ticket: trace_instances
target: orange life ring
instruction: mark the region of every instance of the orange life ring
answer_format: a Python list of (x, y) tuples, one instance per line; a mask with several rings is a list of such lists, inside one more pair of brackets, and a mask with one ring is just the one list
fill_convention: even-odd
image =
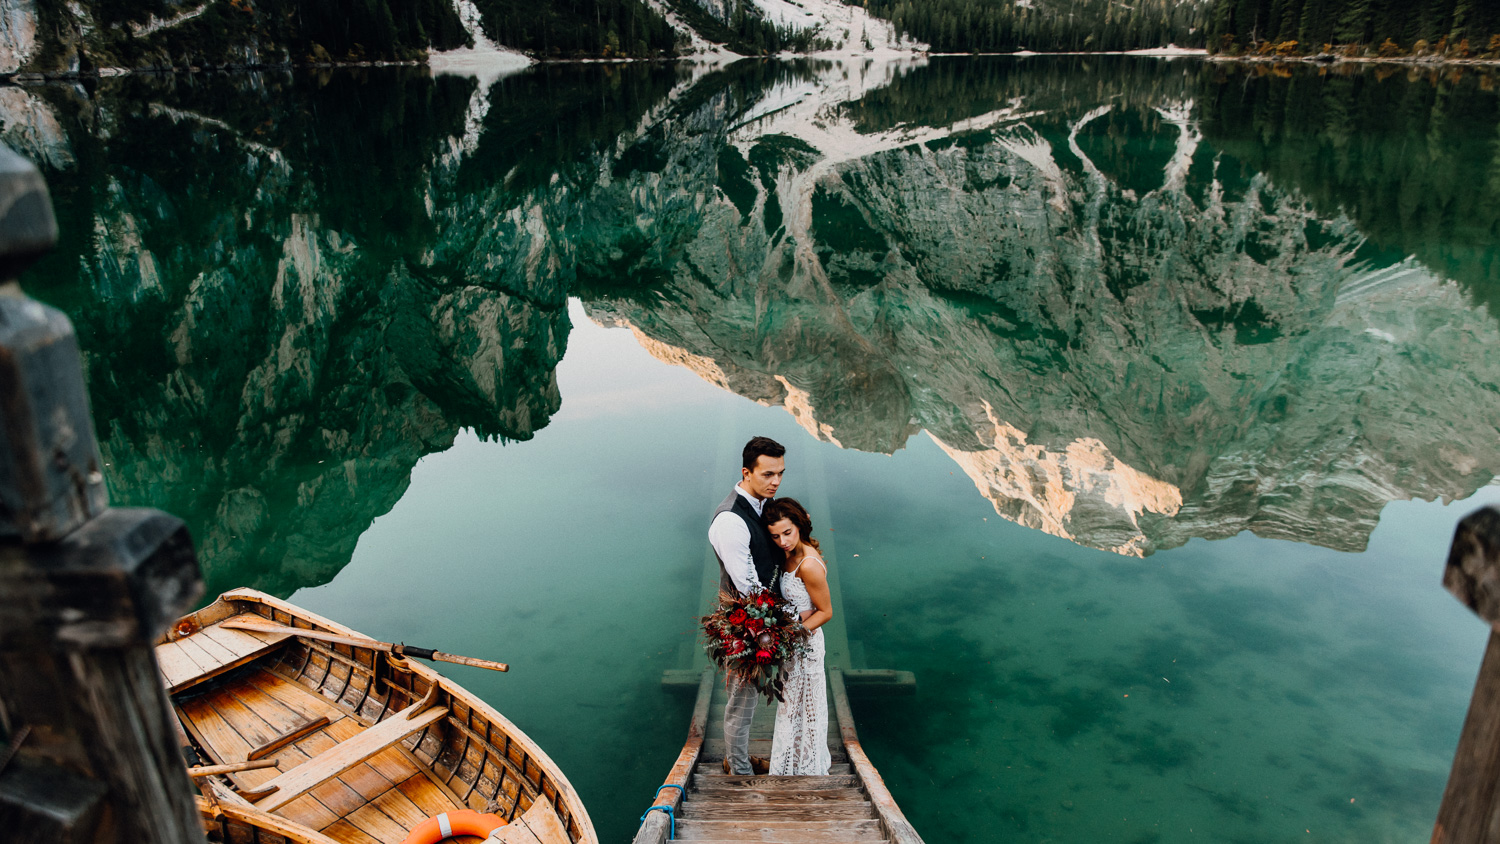
[(507, 824), (506, 820), (494, 814), (482, 814), (466, 809), (443, 813), (419, 823), (404, 840), (401, 844), (436, 844), (452, 836), (463, 835), (486, 837), (494, 830)]

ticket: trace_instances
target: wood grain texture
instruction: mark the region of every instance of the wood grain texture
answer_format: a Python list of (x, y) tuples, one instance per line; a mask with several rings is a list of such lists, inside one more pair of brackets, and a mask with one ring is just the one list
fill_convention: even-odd
[(279, 808), (276, 813), (314, 830), (321, 830), (337, 821), (340, 818), (311, 795), (305, 795)]
[(188, 642), (201, 649), (213, 659), (216, 667), (227, 664), (239, 658), (242, 654), (218, 642), (204, 632), (196, 634), (179, 641)]
[(356, 737), (340, 743), (334, 748), (268, 783), (278, 786), (278, 792), (256, 803), (260, 809), (271, 811), (322, 783), (339, 775), (385, 749), (422, 730), (446, 716), (448, 710), (439, 707), (407, 719), (404, 711), (366, 730)]
[(823, 821), (840, 818), (863, 819), (876, 818), (877, 815), (871, 802), (843, 803), (810, 807), (805, 804), (794, 802), (773, 802), (751, 803), (708, 801), (700, 802), (688, 800), (678, 815), (682, 819), (748, 820), (753, 819), (791, 821)]
[(523, 823), (515, 822), (493, 832), (488, 840), (494, 844), (543, 844), (532, 832), (528, 826)]
[(678, 840), (717, 839), (776, 840), (793, 836), (824, 836), (837, 839), (860, 838), (876, 841), (885, 841), (878, 819), (849, 819), (814, 821), (760, 820), (709, 821), (686, 819), (677, 824)]
[(366, 798), (339, 779), (333, 778), (317, 784), (309, 790), (309, 794), (314, 797), (335, 815), (342, 818), (355, 811), (366, 803)]
[(520, 820), (538, 840), (542, 844), (571, 844), (567, 831), (559, 822), (554, 805), (545, 798), (540, 798), (523, 815)]
[(368, 804), (347, 815), (346, 820), (373, 838), (389, 844), (400, 844), (410, 830), (395, 821), (375, 806)]
[(859, 784), (858, 778), (851, 775), (825, 776), (776, 777), (760, 775), (741, 776), (697, 773), (693, 778), (693, 788), (698, 791), (731, 790), (743, 788), (794, 787), (804, 790), (858, 788)]
[[(835, 666), (830, 675), (832, 714), (829, 742), (833, 762), (827, 776), (807, 777), (726, 775), (721, 772), (723, 749), (721, 710), (726, 699), (720, 682), (702, 682), (688, 741), (667, 783), (689, 784), (687, 792), (673, 802), (678, 789), (670, 788), (660, 794), (655, 805), (672, 805), (676, 811), (678, 839), (699, 844), (740, 841), (792, 844), (861, 844), (865, 842), (921, 843), (898, 810), (858, 742), (842, 682)], [(775, 705), (760, 705), (751, 725), (751, 754), (764, 755), (769, 751)], [(662, 812), (651, 812), (642, 823), (633, 844), (664, 844), (671, 824)], [(680, 776), (679, 764), (690, 754), (693, 760), (686, 778)], [(698, 723), (707, 725), (707, 736), (702, 736)], [(708, 715), (703, 722), (696, 722), (698, 712)]]
[[(0, 693), (8, 725), (31, 727), (32, 735), (6, 767), (13, 772), (32, 770), (26, 763), (63, 768), (91, 785), (82, 789), (65, 778), (27, 777), (32, 786), (61, 788), (55, 801), (43, 796), (7, 804), (6, 841), (39, 841), (24, 830), (45, 831), (41, 840), (127, 841), (202, 842), (203, 833), (151, 639), (157, 634), (157, 613), (198, 589), (190, 542), (180, 547), (170, 531), (186, 532), (181, 522), (154, 511), (124, 510), (104, 512), (61, 540), (38, 549), (24, 546), (14, 539), (0, 543), (0, 627), (5, 629), (6, 648), (0, 650)], [(186, 565), (194, 578), (178, 578)]]
[(347, 820), (340, 820), (322, 831), (325, 835), (341, 844), (386, 844), (380, 840), (369, 835)]
[(335, 844), (334, 840), (295, 820), (281, 817), (252, 808), (221, 804), (213, 805), (200, 796), (197, 800), (198, 809), (205, 819), (221, 816), (251, 828), (246, 830), (248, 840), (254, 835), (268, 831), (281, 835), (294, 844)]
[(1433, 844), (1465, 844), (1500, 840), (1500, 634), (1492, 631), (1477, 679), (1437, 818), (1432, 839)]
[(303, 685), (278, 676), (268, 671), (263, 671), (255, 677), (255, 685), (257, 689), (285, 704), (294, 711), (306, 716), (323, 715), (334, 721), (348, 714)]
[(878, 771), (865, 754), (854, 727), (852, 712), (840, 669), (832, 666), (829, 670), (829, 685), (840, 737), (856, 774), (869, 794), (887, 835), (894, 844), (922, 844), (921, 838), (907, 820), (881, 778)]
[(188, 657), (174, 641), (156, 646), (155, 651), (156, 659), (169, 688), (174, 688), (190, 680), (201, 672), (199, 666)]
[(286, 746), (310, 734), (327, 726), (329, 722), (326, 716), (318, 716), (317, 718), (294, 725), (289, 728), (283, 728), (283, 732), (276, 738), (256, 747), (248, 754), (247, 759), (252, 761), (266, 757)]
[(377, 797), (394, 788), (394, 783), (379, 773), (366, 763), (361, 763), (351, 767), (339, 775), (339, 779), (347, 784), (367, 800), (373, 800)]
[(393, 787), (379, 796), (370, 804), (409, 831), (429, 817), (429, 816), (398, 788)]
[(245, 678), (244, 682), (234, 684), (228, 689), (239, 701), (252, 710), (280, 733), (284, 733), (317, 719), (328, 717), (320, 714), (307, 715), (293, 709), (283, 702), (265, 693), (257, 684), (257, 675), (252, 675)]
[[(163, 663), (163, 671), (168, 677), (170, 689), (177, 693), (253, 661), (277, 647), (289, 637), (285, 635), (246, 634), (211, 626), (193, 633), (156, 646), (158, 661), (162, 662), (164, 654), (174, 661), (171, 671)], [(188, 675), (183, 674), (182, 656), (189, 659), (198, 667), (195, 673)]]
[[(503, 815), (515, 816), (541, 805), (553, 820), (536, 822), (564, 844), (598, 844), (586, 813), (560, 772), (524, 734), (480, 700), (420, 664), (392, 665), (356, 632), (251, 590), (236, 590), (182, 621), (160, 643), (181, 665), (169, 680), (189, 671), (204, 673), (256, 649), (250, 666), (226, 675), (180, 698), (199, 743), (231, 761), (274, 750), (268, 757), (283, 762), (281, 773), (267, 779), (278, 788), (254, 806), (296, 818), (301, 826), (321, 828), (330, 840), (401, 842), (397, 832), (440, 812), (463, 808), (481, 809), (494, 797)], [(215, 626), (214, 622), (249, 616), (349, 637), (352, 642), (328, 644), (291, 635), (279, 646), (266, 651), (259, 633)], [(302, 734), (309, 719), (328, 718), (327, 724)], [(411, 705), (425, 698), (429, 711)], [(556, 797), (555, 807), (538, 795)]]
[(429, 777), (427, 773), (423, 772), (414, 775), (397, 786), (398, 790), (412, 802), (427, 818), (443, 812), (459, 808), (457, 804), (440, 789)]

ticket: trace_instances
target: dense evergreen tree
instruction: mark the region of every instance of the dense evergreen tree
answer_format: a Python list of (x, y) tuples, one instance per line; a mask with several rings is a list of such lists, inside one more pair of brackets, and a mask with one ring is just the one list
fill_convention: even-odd
[(43, 3), (37, 4), (37, 30), (42, 36), (25, 69), (39, 71), (70, 69), (75, 59), (79, 68), (274, 64), (286, 62), (385, 61), (419, 59), (428, 49), (447, 49), (466, 45), (470, 39), (448, 0), (324, 0), (315, 4), (298, 0), (237, 0), (203, 5), (197, 14), (174, 26), (151, 28), (183, 12), (181, 5), (160, 0), (85, 0), (79, 4)]
[(480, 11), (486, 35), (502, 45), (535, 53), (542, 56), (568, 57), (581, 55), (642, 57), (673, 54), (677, 37), (665, 19), (638, 0), (475, 0)]
[[(39, 72), (100, 67), (164, 67), (419, 60), (430, 50), (445, 50), (473, 43), (451, 0), (233, 0), (199, 5), (195, 13), (168, 26), (160, 25), (193, 10), (182, 0), (80, 0), (76, 4), (38, 3), (35, 28), (42, 37), (23, 70)], [(676, 34), (663, 18), (639, 0), (476, 0), (486, 34), (497, 43), (548, 57), (623, 56), (650, 57), (675, 55)]]
[(1012, 0), (844, 0), (867, 8), (871, 13), (893, 22), (902, 32), (931, 45), (937, 51), (970, 52), (1009, 52), (1024, 48), (1040, 52), (1077, 51), (1111, 51), (1166, 46), (1205, 46), (1205, 30), (1212, 7), (1207, 0), (1142, 0), (1129, 4), (1103, 0), (1034, 0), (1025, 3)]
[(1225, 53), (1257, 53), (1308, 54), (1333, 48), (1350, 55), (1441, 55), (1458, 58), (1499, 53), (1500, 41), (1492, 42), (1500, 33), (1500, 4), (1483, 0), (1215, 0), (1209, 25), (1209, 48)]
[(832, 46), (825, 42), (815, 40), (810, 31), (777, 27), (762, 17), (754, 5), (746, 0), (737, 0), (728, 21), (720, 21), (698, 4), (697, 0), (665, 0), (675, 13), (701, 35), (709, 40), (725, 44), (730, 50), (747, 55), (762, 55), (786, 51), (800, 52)]

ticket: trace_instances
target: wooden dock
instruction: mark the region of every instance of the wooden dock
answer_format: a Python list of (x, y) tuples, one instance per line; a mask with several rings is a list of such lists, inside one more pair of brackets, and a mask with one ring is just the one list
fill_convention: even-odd
[[(922, 844), (922, 839), (906, 819), (864, 751), (856, 733), (848, 692), (849, 685), (880, 693), (910, 693), (915, 687), (911, 672), (854, 668), (852, 654), (863, 649), (851, 645), (845, 622), (833, 531), (821, 523), (814, 531), (830, 564), (828, 577), (835, 618), (824, 626), (830, 709), (828, 741), (833, 762), (828, 777), (731, 776), (724, 773), (723, 717), (726, 700), (724, 677), (712, 665), (695, 639), (681, 656), (691, 667), (667, 672), (663, 683), (696, 688), (696, 699), (685, 745), (643, 819), (633, 844), (662, 844), (672, 839), (705, 844), (752, 841), (761, 844)], [(761, 700), (751, 725), (750, 754), (769, 758), (776, 707)], [(829, 513), (820, 464), (810, 460), (811, 494), (807, 499), (818, 512)], [(701, 605), (707, 607), (717, 596), (719, 572), (717, 562), (711, 552), (706, 556)]]

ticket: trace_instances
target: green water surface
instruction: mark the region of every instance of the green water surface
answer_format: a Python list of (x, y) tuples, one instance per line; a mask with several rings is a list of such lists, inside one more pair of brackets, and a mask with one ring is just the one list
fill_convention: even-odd
[(1075, 57), (1055, 60), (937, 59), (889, 65), (749, 61), (710, 71), (662, 64), (542, 67), (487, 83), (397, 69), (305, 75), (184, 75), (8, 89), (0, 136), (43, 165), (64, 237), (23, 282), (31, 293), (65, 309), (78, 326), (113, 502), (173, 511), (192, 527), (210, 592), (255, 585), (378, 637), (509, 661), (509, 675), (446, 668), (545, 747), (582, 794), (603, 841), (627, 841), (682, 742), (691, 701), (659, 683), (693, 654), (708, 513), (736, 479), (739, 445), (762, 433), (789, 446), (785, 493), (807, 504), (839, 574), (856, 662), (916, 673), (914, 696), (856, 700), (857, 727), (898, 801), (928, 842), (1413, 842), (1429, 836), (1485, 638), (1483, 625), (1442, 591), (1439, 576), (1456, 520), (1500, 496), (1500, 322), (1490, 313), (1500, 290), (1500, 108), (1492, 77), (1477, 73), (1275, 71), (1191, 62)]

